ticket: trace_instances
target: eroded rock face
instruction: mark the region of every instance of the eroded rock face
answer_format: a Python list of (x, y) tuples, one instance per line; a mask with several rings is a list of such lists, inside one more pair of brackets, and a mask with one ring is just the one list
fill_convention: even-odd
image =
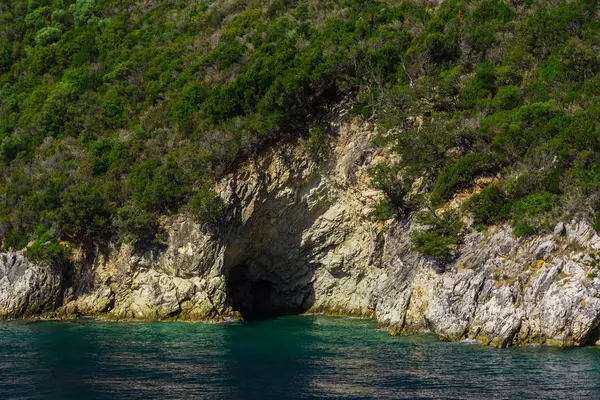
[(31, 317), (54, 311), (60, 304), (63, 286), (60, 275), (51, 269), (41, 266), (34, 265), (29, 262), (20, 254), (0, 254), (0, 318), (12, 318)]
[(473, 339), (497, 347), (533, 343), (574, 346), (595, 343), (600, 335), (600, 272), (595, 257), (600, 245), (600, 238), (587, 222), (560, 223), (552, 235), (522, 240), (514, 238), (506, 225), (467, 236), (456, 261), (443, 269), (411, 248), (411, 221), (377, 223), (369, 216), (381, 193), (372, 189), (366, 170), (386, 157), (369, 146), (374, 134), (368, 125), (349, 120), (331, 127), (339, 132), (331, 147), (320, 155), (310, 154), (302, 143), (271, 149), (223, 179), (218, 188), (227, 205), (225, 225), (220, 232), (209, 234), (183, 214), (161, 221), (169, 235), (165, 247), (136, 256), (127, 245), (79, 255), (69, 280), (47, 268), (30, 264), (20, 255), (0, 255), (0, 318), (16, 318), (40, 315), (59, 317), (98, 317), (116, 319), (219, 321), (229, 318), (251, 318), (307, 312), (373, 317), (393, 333), (406, 334), (429, 331), (447, 340)]
[(230, 317), (251, 319), (265, 316), (317, 312), (373, 317), (375, 310), (374, 289), (378, 280), (384, 228), (371, 221), (368, 211), (381, 194), (369, 187), (367, 168), (377, 156), (369, 146), (373, 133), (367, 126), (351, 122), (335, 126), (340, 135), (330, 149), (319, 155), (309, 153), (304, 144), (286, 145), (272, 150), (244, 165), (221, 181), (218, 188), (227, 205), (225, 228), (210, 235), (184, 215), (163, 221), (168, 237), (165, 250), (134, 256), (127, 245), (112, 249), (89, 262), (88, 274), (82, 272), (79, 281), (71, 291), (59, 315), (93, 316), (120, 319), (169, 319), (217, 321)]
[[(522, 344), (535, 343), (569, 346), (596, 343), (600, 318), (600, 279), (596, 277), (597, 269), (595, 260), (589, 253), (593, 248), (595, 234), (584, 228), (582, 222), (568, 225), (566, 230), (574, 235), (564, 238), (559, 235), (519, 241), (513, 238), (509, 228), (505, 227), (471, 235), (462, 247), (461, 256), (442, 274), (433, 273), (431, 267), (419, 259), (408, 247), (390, 246), (386, 270), (394, 272), (385, 277), (379, 290), (381, 295), (377, 308), (377, 318), (381, 323), (391, 326), (398, 333), (430, 330), (442, 338), (450, 340), (475, 339), (483, 343), (499, 347)], [(390, 233), (388, 240), (395, 237)]]

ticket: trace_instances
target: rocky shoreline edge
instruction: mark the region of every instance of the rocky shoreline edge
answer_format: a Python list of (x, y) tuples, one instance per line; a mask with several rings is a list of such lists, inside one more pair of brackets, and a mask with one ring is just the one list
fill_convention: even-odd
[(470, 339), (495, 347), (541, 344), (566, 347), (598, 344), (600, 330), (600, 237), (584, 219), (561, 223), (548, 235), (516, 239), (508, 225), (502, 225), (466, 235), (455, 260), (443, 266), (413, 249), (409, 234), (419, 225), (409, 220), (374, 221), (370, 214), (383, 193), (371, 187), (368, 169), (388, 157), (384, 151), (371, 146), (375, 130), (366, 122), (342, 119), (332, 127), (338, 132), (324, 157), (311, 157), (302, 141), (290, 143), (268, 150), (224, 177), (215, 187), (226, 204), (225, 227), (216, 234), (210, 233), (181, 213), (160, 221), (167, 235), (165, 246), (139, 254), (127, 245), (111, 245), (102, 249), (77, 249), (68, 273), (32, 263), (20, 253), (0, 254), (0, 319), (88, 317), (116, 320), (144, 320), (213, 321), (228, 318), (245, 319), (310, 312), (374, 318), (379, 326), (389, 328), (391, 334), (405, 335), (430, 331), (442, 340), (460, 341)]

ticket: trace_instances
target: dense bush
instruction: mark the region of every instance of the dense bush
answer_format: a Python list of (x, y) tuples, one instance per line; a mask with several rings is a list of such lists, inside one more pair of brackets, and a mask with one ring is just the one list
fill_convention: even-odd
[(136, 165), (128, 176), (128, 182), (131, 187), (133, 201), (142, 208), (151, 211), (176, 211), (184, 195), (184, 183), (183, 174), (174, 159), (168, 158), (164, 163), (159, 159), (153, 158)]
[(509, 85), (500, 88), (496, 94), (493, 101), (493, 105), (497, 108), (501, 110), (510, 110), (515, 108), (521, 105), (523, 100), (521, 90), (518, 86), (514, 85)]
[(515, 236), (527, 236), (536, 233), (540, 227), (542, 227), (544, 222), (543, 220), (544, 214), (552, 210), (557, 204), (558, 200), (558, 196), (547, 192), (540, 192), (531, 195), (520, 200), (515, 203), (512, 208), (513, 221), (512, 222), (513, 232)]
[(415, 217), (417, 222), (425, 226), (424, 229), (413, 232), (411, 236), (415, 249), (427, 255), (432, 257), (442, 264), (449, 262), (455, 257), (459, 246), (462, 242), (463, 227), (459, 219), (458, 214), (448, 211), (440, 216), (430, 211), (424, 211), (419, 213)]
[(59, 242), (55, 240), (45, 242), (42, 240), (37, 240), (28, 247), (25, 252), (25, 255), (33, 261), (39, 263), (47, 265), (54, 268), (58, 268), (60, 272), (68, 268), (71, 262), (70, 258), (72, 254), (72, 249), (67, 244)]
[(323, 157), (326, 149), (327, 141), (327, 137), (325, 132), (323, 128), (319, 126), (309, 129), (309, 136), (307, 142), (307, 148), (311, 156), (316, 157)]
[(432, 204), (438, 206), (446, 201), (451, 199), (454, 193), (471, 185), (476, 177), (494, 170), (496, 165), (494, 156), (477, 153), (471, 153), (458, 159), (456, 163), (448, 166), (440, 173), (434, 184), (431, 194), (431, 200)]
[[(385, 213), (387, 210), (396, 216), (409, 213), (412, 207), (412, 203), (408, 196), (409, 191), (407, 187), (401, 180), (398, 167), (390, 164), (378, 164), (369, 170), (373, 186), (383, 192), (385, 196), (385, 200), (378, 204), (379, 213)], [(384, 216), (381, 214), (380, 218)]]
[(114, 227), (120, 238), (123, 242), (130, 244), (137, 250), (143, 250), (160, 242), (160, 237), (158, 236), (160, 229), (158, 222), (158, 215), (133, 205), (129, 205), (119, 209), (114, 220)]
[(187, 208), (195, 222), (202, 224), (206, 224), (213, 227), (220, 221), (223, 211), (224, 203), (221, 197), (215, 193), (211, 186), (207, 184), (204, 184), (197, 190), (188, 203)]
[[(540, 192), (550, 193), (559, 205), (562, 197), (576, 199), (583, 215), (592, 215), (591, 204), (600, 189), (600, 30), (597, 1), (581, 0), (571, 2), (480, 0), (453, 0), (440, 3), (387, 0), (329, 2), (281, 1), (147, 2), (136, 4), (114, 0), (15, 0), (0, 7), (0, 233), (4, 245), (15, 248), (49, 234), (49, 240), (99, 241), (115, 236), (133, 243), (153, 243), (160, 231), (154, 218), (177, 211), (196, 194), (204, 191), (197, 182), (213, 182), (240, 160), (278, 141), (304, 135), (317, 157), (329, 133), (314, 128), (333, 103), (347, 97), (354, 113), (370, 120), (393, 145), (400, 161), (377, 172), (373, 183), (387, 195), (376, 211), (381, 219), (389, 212), (406, 215), (417, 205), (409, 187), (435, 206), (441, 206), (483, 174), (500, 174), (508, 187), (500, 187), (512, 204)], [(496, 222), (493, 197), (478, 197), (487, 210), (478, 216), (483, 224)], [(198, 210), (218, 208), (198, 194)], [(514, 219), (520, 207), (510, 209), (507, 219)]]
[[(518, 236), (533, 234), (546, 229), (558, 219), (573, 218), (574, 214), (585, 217), (595, 215), (600, 187), (600, 141), (600, 86), (597, 81), (600, 71), (598, 21), (593, 17), (599, 10), (599, 3), (583, 1), (553, 3), (534, 0), (517, 4), (500, 1), (463, 1), (443, 2), (424, 24), (423, 31), (414, 36), (400, 63), (405, 74), (394, 82), (377, 87), (377, 94), (370, 99), (362, 92), (358, 94), (357, 114), (364, 105), (372, 106), (372, 114), (386, 136), (392, 131), (400, 161), (387, 168), (396, 172), (396, 180), (409, 182), (414, 193), (426, 194), (430, 207), (446, 209), (457, 192), (470, 188), (478, 178), (493, 175), (501, 178), (498, 184), (487, 187), (466, 201), (461, 211), (471, 214), (477, 228), (512, 220), (513, 232)], [(429, 254), (444, 246), (445, 233), (440, 235), (425, 230), (413, 235), (415, 247)], [(378, 205), (378, 214), (385, 216), (385, 203)]]
[(398, 217), (398, 210), (390, 201), (386, 196), (377, 202), (374, 207), (372, 212), (372, 216), (375, 221), (387, 221), (396, 217)]
[(466, 210), (472, 214), (475, 225), (479, 228), (489, 225), (496, 224), (506, 220), (510, 214), (510, 203), (503, 190), (496, 185), (490, 185), (481, 190), (482, 191), (472, 196), (466, 201), (465, 206)]
[(62, 195), (59, 209), (57, 211), (57, 228), (59, 237), (69, 238), (72, 242), (85, 241), (92, 242), (105, 240), (111, 237), (111, 211), (105, 199), (97, 188), (87, 183), (81, 183), (69, 187)]
[(53, 26), (49, 26), (44, 28), (37, 32), (35, 39), (36, 44), (41, 46), (45, 46), (57, 42), (60, 38), (61, 34), (61, 30), (58, 28)]

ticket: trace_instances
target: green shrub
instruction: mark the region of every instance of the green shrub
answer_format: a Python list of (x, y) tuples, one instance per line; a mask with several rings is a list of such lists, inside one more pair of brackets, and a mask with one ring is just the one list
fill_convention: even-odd
[(8, 164), (17, 157), (20, 152), (26, 150), (25, 143), (20, 137), (14, 136), (6, 136), (1, 138), (0, 143), (0, 157), (2, 161), (6, 164)]
[(402, 181), (399, 174), (399, 166), (394, 164), (387, 164), (383, 163), (372, 167), (369, 171), (373, 187), (382, 191), (385, 195), (387, 200), (385, 205), (394, 209), (394, 214), (403, 214), (407, 213), (412, 209), (413, 205), (408, 196), (409, 190), (405, 184)]
[(25, 250), (24, 255), (33, 262), (47, 265), (53, 268), (62, 269), (66, 268), (71, 262), (70, 258), (72, 255), (72, 250), (67, 244), (54, 240), (45, 242), (41, 240), (37, 240)]
[(192, 84), (185, 89), (177, 102), (173, 107), (171, 112), (176, 122), (180, 123), (184, 123), (191, 114), (198, 110), (200, 106), (207, 96), (207, 90), (202, 84)]
[(379, 200), (374, 207), (372, 216), (375, 221), (380, 221), (384, 222), (397, 217), (398, 213), (397, 209), (390, 201), (387, 197)]
[(413, 232), (411, 237), (415, 250), (423, 253), (428, 256), (432, 257), (442, 264), (449, 262), (455, 257), (459, 246), (462, 242), (463, 235), (462, 231), (463, 227), (459, 219), (458, 214), (450, 211), (439, 216), (432, 212), (427, 211), (416, 214), (415, 218), (418, 223), (425, 225), (424, 229)]
[(535, 171), (528, 172), (522, 173), (517, 176), (510, 177), (506, 182), (504, 186), (504, 191), (510, 199), (515, 200), (523, 198), (533, 193), (544, 190), (543, 182), (544, 178), (539, 172)]
[(495, 69), (493, 63), (489, 62), (484, 62), (477, 67), (475, 71), (474, 79), (472, 83), (472, 87), (479, 91), (484, 91), (487, 93), (494, 93), (496, 89), (496, 81), (497, 79)]
[(49, 0), (27, 0), (28, 7), (27, 8), (30, 12), (35, 10), (47, 4)]
[(446, 34), (436, 33), (431, 33), (425, 36), (423, 42), (423, 49), (432, 60), (437, 63), (441, 63), (453, 60), (457, 57), (458, 53), (457, 45), (455, 39), (454, 32), (451, 31)]
[(59, 9), (54, 11), (53, 11), (51, 15), (51, 20), (52, 26), (56, 27), (62, 30), (66, 29), (66, 26), (73, 22), (70, 19), (70, 14), (65, 10)]
[(86, 183), (81, 183), (70, 187), (62, 194), (60, 207), (57, 213), (57, 233), (62, 238), (67, 238), (71, 241), (76, 242), (85, 242), (92, 243), (107, 240), (111, 235), (111, 211), (105, 199), (100, 191), (96, 186)]
[(550, 211), (557, 204), (558, 196), (547, 192), (539, 192), (520, 200), (515, 203), (512, 209), (512, 214), (516, 216), (533, 217), (538, 216), (545, 212)]
[(367, 104), (362, 102), (358, 102), (352, 105), (351, 111), (354, 115), (363, 117), (363, 118), (367, 119), (373, 116), (373, 108)]
[(195, 222), (211, 227), (216, 225), (221, 220), (224, 204), (223, 199), (217, 194), (215, 192), (210, 185), (205, 184), (200, 187), (189, 201), (187, 205), (187, 209)]
[(7, 40), (0, 40), (0, 75), (1, 75), (8, 71), (12, 64), (12, 58), (10, 42)]
[(76, 26), (83, 26), (87, 24), (93, 16), (94, 8), (95, 4), (95, 0), (77, 0), (76, 3), (71, 6), (71, 10), (73, 14), (74, 21)]
[(516, 15), (509, 5), (501, 0), (487, 0), (489, 1), (484, 1), (474, 4), (474, 8), (472, 16), (474, 22), (479, 23), (484, 21), (497, 20), (504, 22), (507, 22), (513, 19)]
[(185, 178), (181, 170), (174, 159), (170, 158), (163, 163), (162, 160), (154, 158), (141, 163), (134, 167), (128, 177), (128, 182), (132, 190), (132, 197), (135, 203), (146, 210), (158, 212), (163, 211), (176, 211), (180, 203), (184, 196)]
[(13, 229), (11, 229), (4, 235), (4, 239), (2, 245), (2, 249), (5, 251), (17, 251), (22, 249), (26, 247), (29, 241), (28, 235), (24, 234), (20, 234)]
[(510, 110), (515, 108), (521, 105), (523, 101), (521, 90), (518, 86), (512, 85), (500, 87), (493, 100), (492, 105), (497, 108), (503, 110)]
[(246, 50), (247, 50), (245, 46), (237, 43), (222, 43), (215, 48), (204, 60), (203, 58), (203, 64), (209, 65), (214, 63), (219, 69), (224, 70), (230, 67), (240, 59)]
[(540, 192), (528, 196), (514, 203), (511, 211), (512, 219), (513, 234), (518, 237), (531, 235), (537, 232), (544, 223), (543, 218), (544, 214), (552, 210), (558, 204), (559, 196), (546, 192)]
[[(347, 106), (373, 123), (384, 146), (393, 145), (395, 171), (381, 171), (375, 182), (386, 195), (375, 211), (377, 218), (410, 212), (418, 198), (430, 196), (434, 206), (450, 200), (457, 191), (467, 188), (478, 175), (495, 172), (520, 178), (509, 179), (504, 188), (511, 204), (537, 192), (580, 194), (574, 208), (587, 209), (600, 181), (600, 63), (596, 55), (599, 38), (596, 4), (587, 0), (551, 3), (530, 0), (448, 1), (440, 4), (385, 1), (302, 2), (287, 0), (260, 2), (155, 2), (147, 7), (132, 7), (125, 1), (65, 0), (12, 0), (0, 13), (0, 116), (0, 229), (5, 243), (21, 246), (24, 240), (39, 238), (38, 226), (45, 226), (56, 235), (103, 237), (107, 222), (129, 221), (129, 232), (148, 243), (161, 234), (151, 221), (164, 213), (176, 212), (191, 195), (196, 182), (215, 181), (242, 160), (327, 120), (341, 116)], [(87, 218), (105, 212), (91, 209), (87, 200), (61, 214), (62, 200), (68, 200), (70, 187), (82, 184), (99, 188), (110, 213), (107, 218)], [(484, 204), (480, 221), (496, 220), (495, 199), (479, 198)], [(325, 131), (312, 130), (308, 142), (320, 158)], [(544, 223), (543, 216), (524, 218), (530, 228)], [(498, 158), (491, 167), (477, 157)], [(135, 212), (116, 212), (123, 207), (135, 207)], [(97, 226), (84, 229), (81, 220)]]
[(60, 39), (61, 35), (61, 31), (58, 27), (50, 26), (42, 29), (36, 33), (35, 40), (36, 44), (40, 46), (46, 46), (56, 42)]
[(497, 164), (493, 155), (489, 155), (477, 153), (470, 153), (461, 158), (454, 164), (446, 167), (440, 174), (436, 180), (433, 187), (430, 198), (432, 205), (438, 206), (451, 199), (456, 191), (469, 187), (473, 182), (476, 177), (484, 173), (488, 173), (494, 170)]
[(491, 185), (482, 189), (480, 193), (475, 194), (468, 199), (464, 205), (465, 209), (473, 215), (474, 222), (477, 227), (481, 227), (499, 223), (509, 218), (510, 214), (510, 204), (505, 194), (502, 189), (495, 185)]
[(595, 212), (593, 217), (592, 220), (592, 225), (595, 231), (600, 231), (600, 214), (599, 212)]
[(120, 89), (115, 88), (115, 89), (108, 92), (105, 96), (101, 106), (102, 119), (106, 128), (109, 129), (115, 129), (123, 125), (127, 119), (125, 114), (126, 104), (120, 93)]
[(88, 149), (93, 156), (92, 167), (93, 176), (103, 175), (112, 169), (117, 170), (125, 164), (127, 163), (128, 156), (126, 147), (123, 143), (104, 140), (99, 141), (93, 141), (88, 143)]
[(313, 127), (309, 129), (309, 136), (307, 141), (307, 145), (308, 149), (312, 156), (319, 157), (317, 156), (323, 155), (323, 153), (326, 149), (327, 142), (327, 138), (323, 128), (321, 127)]
[(149, 247), (161, 243), (160, 230), (157, 214), (145, 210), (134, 205), (126, 205), (118, 210), (113, 225), (118, 235), (120, 240), (133, 246), (134, 250), (141, 251)]

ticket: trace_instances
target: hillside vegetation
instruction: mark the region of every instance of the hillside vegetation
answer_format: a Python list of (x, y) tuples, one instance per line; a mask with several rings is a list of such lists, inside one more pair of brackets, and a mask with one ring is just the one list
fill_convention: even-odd
[[(598, 1), (503, 0), (426, 2), (382, 0), (300, 1), (285, 0), (143, 1), (109, 0), (17, 0), (0, 2), (0, 233), (4, 249), (21, 249), (34, 239), (29, 255), (52, 260), (66, 252), (59, 240), (84, 245), (125, 240), (140, 250), (161, 241), (158, 216), (186, 210), (200, 223), (218, 224), (222, 204), (210, 185), (237, 162), (278, 141), (308, 136), (312, 145), (322, 143), (323, 128), (314, 125), (319, 114), (342, 97), (352, 99), (354, 115), (374, 121), (380, 133), (378, 144), (391, 146), (400, 155), (398, 164), (373, 166), (373, 183), (386, 193), (373, 218), (403, 218), (412, 211), (426, 209), (415, 216), (425, 227), (413, 236), (416, 248), (442, 261), (450, 259), (465, 230), (458, 215), (471, 215), (477, 229), (510, 220), (517, 236), (528, 235), (548, 229), (555, 220), (579, 214), (600, 223), (594, 211), (600, 208), (600, 10)], [(453, 212), (436, 211), (480, 177), (489, 177), (487, 186)]]

